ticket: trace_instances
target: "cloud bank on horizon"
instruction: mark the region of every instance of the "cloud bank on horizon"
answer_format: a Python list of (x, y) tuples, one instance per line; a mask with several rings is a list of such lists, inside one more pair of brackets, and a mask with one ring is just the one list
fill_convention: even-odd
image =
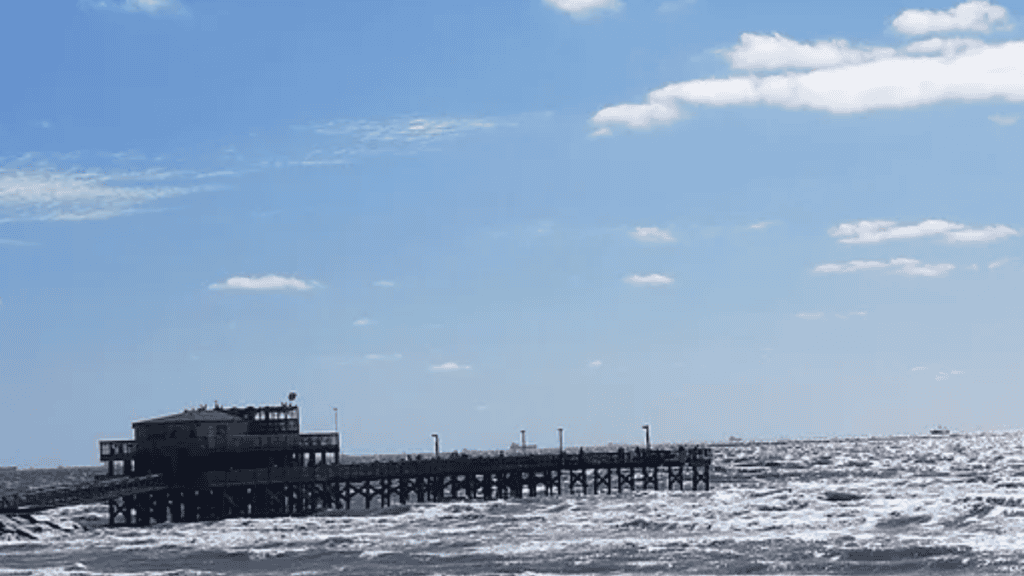
[[(608, 135), (610, 126), (644, 129), (672, 123), (689, 115), (680, 105), (734, 106), (758, 104), (793, 109), (807, 109), (844, 114), (881, 110), (911, 108), (945, 101), (976, 102), (1000, 98), (1013, 103), (1024, 101), (1024, 41), (990, 44), (977, 39), (938, 37), (916, 41), (900, 48), (863, 46), (854, 47), (845, 38), (804, 44), (775, 33), (770, 35), (743, 33), (737, 46), (721, 52), (735, 70), (785, 72), (762, 76), (752, 75), (699, 79), (678, 82), (650, 92), (646, 102), (613, 105), (600, 110), (590, 119), (598, 127), (594, 135)], [(892, 21), (893, 29), (909, 36), (952, 32), (987, 33), (996, 27), (1011, 28), (1007, 9), (982, 1), (965, 2), (947, 11), (906, 10)]]

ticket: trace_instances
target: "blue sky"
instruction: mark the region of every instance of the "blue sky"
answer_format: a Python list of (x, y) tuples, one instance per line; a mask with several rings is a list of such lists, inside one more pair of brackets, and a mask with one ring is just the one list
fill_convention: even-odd
[(795, 2), (578, 0), (486, 2), (239, 2), (171, 0), (83, 0), (5, 5), (1, 46), (8, 55), (0, 100), (0, 372), (6, 400), (0, 407), (0, 463), (23, 466), (95, 464), (98, 439), (130, 437), (130, 422), (204, 404), (277, 403), (296, 390), (306, 430), (331, 430), (337, 406), (346, 453), (429, 452), (436, 432), (446, 450), (505, 448), (526, 428), (529, 442), (554, 446), (561, 426), (570, 445), (641, 441), (647, 423), (656, 442), (923, 432), (939, 423), (960, 430), (1019, 428), (1024, 265), (1020, 154), (1024, 59), (1020, 2)]

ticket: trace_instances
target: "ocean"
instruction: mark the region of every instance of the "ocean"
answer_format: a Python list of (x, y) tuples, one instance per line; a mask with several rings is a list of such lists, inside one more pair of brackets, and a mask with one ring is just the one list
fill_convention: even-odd
[(617, 494), (418, 504), (346, 515), (263, 519), (236, 519), (135, 528), (105, 528), (106, 505), (60, 508), (46, 514), (54, 522), (78, 521), (86, 530), (40, 532), (35, 539), (0, 542), (0, 576), (22, 575), (165, 574), (369, 575), (712, 574), (1007, 574), (1024, 569), (1024, 432), (1010, 431), (936, 436), (738, 443), (716, 448), (711, 491), (642, 491)]

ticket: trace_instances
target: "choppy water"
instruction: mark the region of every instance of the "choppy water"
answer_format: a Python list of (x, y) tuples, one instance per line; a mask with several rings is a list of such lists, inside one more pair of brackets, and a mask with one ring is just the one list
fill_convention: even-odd
[[(168, 524), (147, 528), (97, 528), (36, 542), (0, 543), (0, 574), (283, 574), (287, 575), (352, 574), (844, 574), (887, 573), (999, 574), (1019, 571), (1024, 564), (1024, 457), (1021, 431), (943, 437), (737, 445), (717, 450), (711, 492), (643, 492), (596, 496), (423, 504), (366, 516), (226, 520), (191, 524)], [(54, 517), (101, 521), (106, 513), (105, 506), (58, 509)]]

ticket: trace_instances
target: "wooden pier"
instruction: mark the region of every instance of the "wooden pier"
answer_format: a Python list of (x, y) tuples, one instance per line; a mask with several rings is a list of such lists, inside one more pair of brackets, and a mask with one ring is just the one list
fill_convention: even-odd
[(681, 446), (673, 450), (646, 450), (519, 455), (492, 457), (454, 456), (356, 464), (323, 464), (228, 471), (204, 471), (193, 486), (170, 486), (113, 498), (109, 501), (110, 525), (145, 525), (167, 521), (184, 522), (240, 517), (268, 517), (313, 514), (324, 510), (381, 507), (418, 502), (507, 499), (546, 495), (611, 493), (632, 490), (710, 489), (711, 450), (707, 448)]
[(711, 448), (703, 447), (652, 448), (648, 435), (645, 447), (547, 452), (519, 449), (509, 455), (440, 454), (435, 441), (435, 454), (385, 458), (353, 463), (341, 463), (338, 433), (300, 433), (297, 406), (283, 402), (280, 406), (198, 409), (133, 423), (135, 439), (100, 441), (100, 461), (107, 464), (107, 475), (85, 485), (38, 490), (20, 495), (0, 495), (0, 513), (22, 513), (60, 506), (108, 501), (110, 525), (146, 525), (163, 522), (186, 522), (237, 517), (266, 517), (313, 514), (326, 510), (381, 507), (418, 502), (507, 499), (544, 495), (612, 493), (633, 490), (710, 489)]

